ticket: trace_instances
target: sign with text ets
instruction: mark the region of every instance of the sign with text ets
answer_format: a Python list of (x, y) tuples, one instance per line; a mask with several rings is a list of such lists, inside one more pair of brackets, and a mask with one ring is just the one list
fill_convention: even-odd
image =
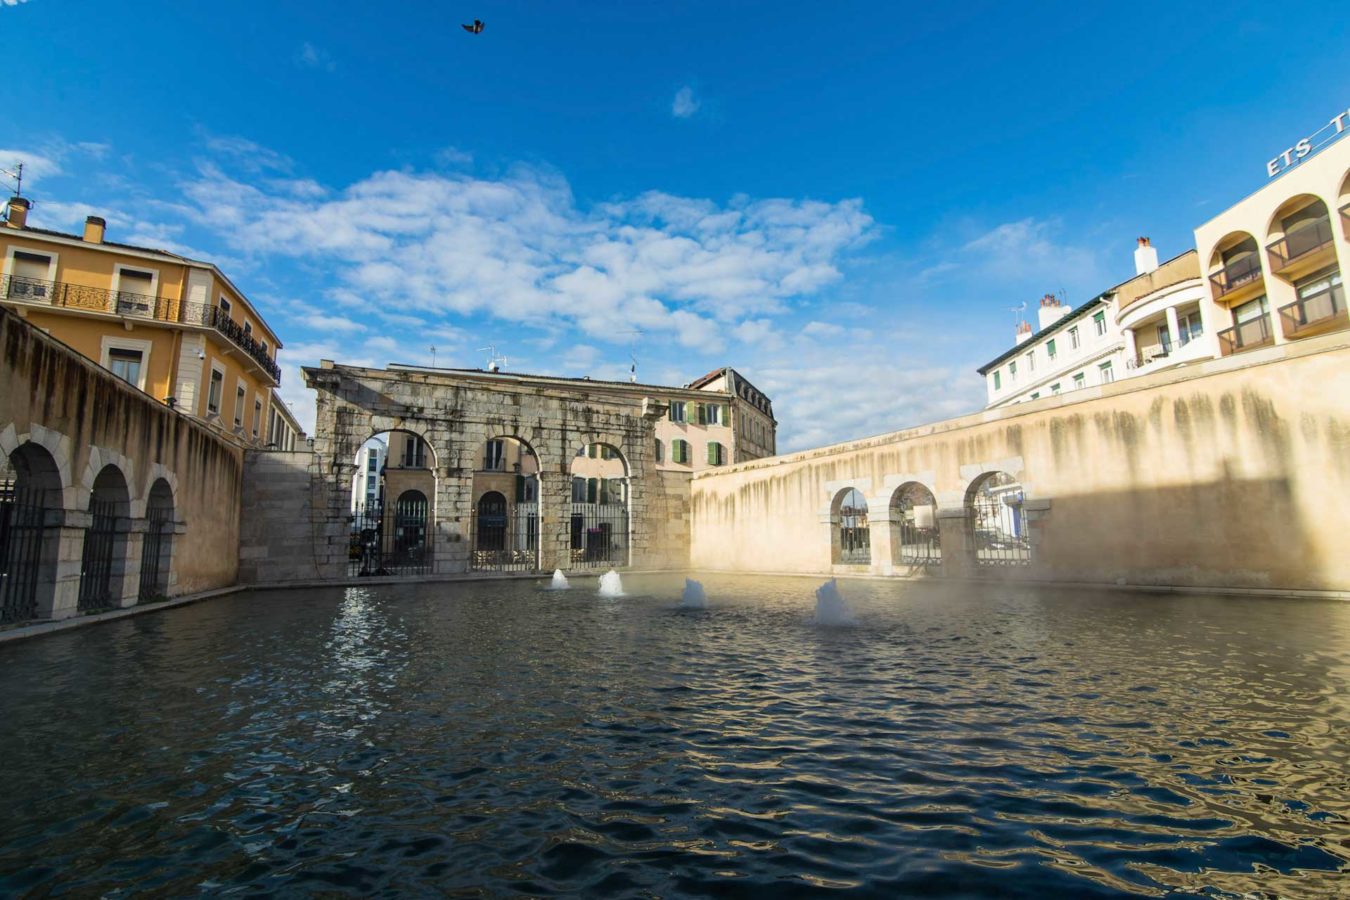
[(1325, 125), (1276, 156), (1267, 163), (1268, 177), (1274, 178), (1291, 168), (1313, 153), (1331, 143), (1350, 127), (1350, 109), (1336, 115)]

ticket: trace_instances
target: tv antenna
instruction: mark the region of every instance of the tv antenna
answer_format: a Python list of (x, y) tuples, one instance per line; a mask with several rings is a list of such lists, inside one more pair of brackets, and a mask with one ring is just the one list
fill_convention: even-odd
[(1023, 320), (1023, 314), (1027, 308), (1027, 304), (1024, 300), (1019, 306), (1010, 308), (1008, 310), (1014, 314), (1014, 325), (1020, 324)]
[(508, 361), (506, 357), (498, 355), (493, 344), (483, 348), (478, 348), (478, 352), (487, 352), (489, 355), (486, 366), (486, 371), (495, 373), (499, 371), (502, 365), (505, 365)]
[(432, 363), (432, 367), (435, 368), (436, 366), (436, 355), (437, 349), (434, 345), (430, 345), (429, 350), (431, 355)]
[(630, 341), (630, 374), (629, 379), (631, 383), (637, 383), (637, 359), (635, 353), (637, 340), (646, 335), (642, 329), (635, 329), (630, 331), (618, 332), (617, 335), (628, 335), (633, 337)]
[(20, 196), (22, 192), (23, 171), (25, 166), (24, 162), (19, 162), (14, 165), (14, 170), (4, 169), (0, 169), (0, 174), (14, 182), (13, 193), (16, 196)]

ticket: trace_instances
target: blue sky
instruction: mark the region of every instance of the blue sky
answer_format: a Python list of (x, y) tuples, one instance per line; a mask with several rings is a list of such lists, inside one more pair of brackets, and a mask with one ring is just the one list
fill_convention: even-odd
[[(1062, 290), (1075, 306), (1131, 275), (1134, 237), (1149, 234), (1165, 259), (1190, 247), (1192, 229), (1265, 182), (1264, 162), (1350, 104), (1346, 17), (1338, 5), (1200, 4), (963, 4), (954, 12), (932, 4), (667, 2), (109, 3), (90, 0), (0, 0), (10, 91), (0, 109), (0, 165), (27, 160), (34, 225), (74, 230), (91, 211), (109, 219), (109, 239), (152, 244), (218, 262), (249, 295), (285, 341), (283, 394), (307, 424), (313, 409), (296, 368), (325, 356), (356, 363), (414, 362), (482, 366), (489, 343), (518, 371), (624, 378), (633, 352), (643, 381), (681, 384), (723, 363), (736, 366), (774, 398), (783, 450), (874, 434), (980, 408), (985, 392), (975, 369), (1011, 344), (1014, 306)], [(458, 28), (477, 16), (488, 26), (476, 37)]]

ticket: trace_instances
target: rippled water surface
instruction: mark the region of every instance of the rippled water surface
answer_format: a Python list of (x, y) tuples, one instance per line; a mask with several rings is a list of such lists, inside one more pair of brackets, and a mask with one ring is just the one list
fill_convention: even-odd
[(840, 582), (859, 624), (841, 629), (812, 625), (814, 581), (707, 577), (708, 609), (676, 610), (682, 579), (626, 578), (629, 597), (597, 598), (593, 579), (556, 594), (519, 582), (308, 590), (244, 595), (0, 647), (0, 894), (220, 893), (733, 895), (1018, 896), (1346, 896), (1350, 882), (1350, 604)]

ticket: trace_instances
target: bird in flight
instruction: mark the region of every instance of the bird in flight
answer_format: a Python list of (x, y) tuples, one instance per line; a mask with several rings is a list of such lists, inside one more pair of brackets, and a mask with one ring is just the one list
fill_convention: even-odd
[(484, 21), (477, 19), (475, 19), (472, 24), (461, 24), (463, 29), (472, 34), (480, 34), (484, 29)]

